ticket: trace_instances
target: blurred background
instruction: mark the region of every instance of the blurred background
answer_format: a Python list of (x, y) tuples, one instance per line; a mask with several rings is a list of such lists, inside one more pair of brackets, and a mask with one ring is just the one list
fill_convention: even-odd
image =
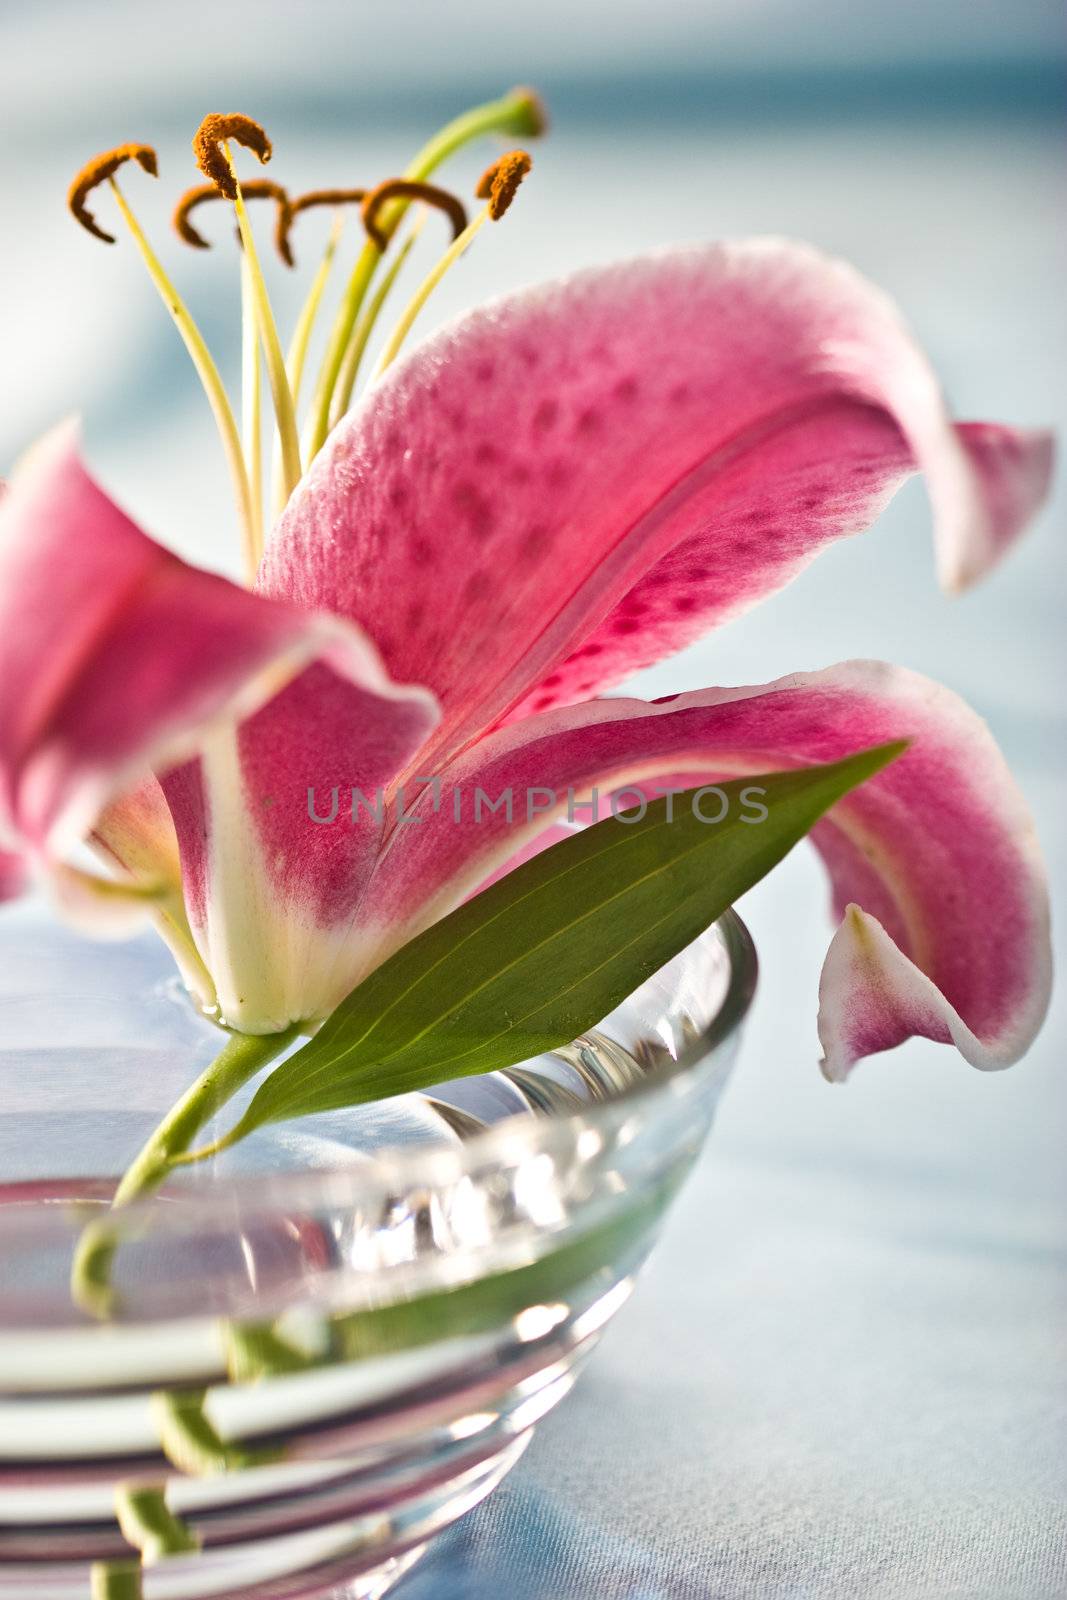
[[(420, 333), (469, 304), (532, 280), (668, 243), (747, 233), (796, 234), (849, 258), (897, 298), (939, 368), (959, 415), (1065, 428), (1064, 29), (1059, 0), (550, 0), (507, 8), (496, 0), (234, 0), (210, 6), (130, 0), (0, 2), (0, 152), (4, 221), (0, 268), (0, 472), (41, 429), (75, 409), (84, 415), (89, 458), (111, 490), (151, 531), (197, 561), (235, 572), (238, 552), (220, 449), (202, 396), (126, 238), (110, 251), (75, 228), (62, 203), (71, 175), (92, 152), (132, 138), (159, 147), (162, 182), (132, 177), (126, 186), (229, 375), (238, 363), (236, 254), (223, 216), (204, 216), (217, 248), (197, 255), (168, 240), (165, 223), (176, 193), (196, 179), (188, 140), (204, 112), (239, 108), (262, 119), (276, 144), (272, 175), (296, 187), (371, 182), (396, 171), (441, 120), (520, 81), (538, 85), (554, 123), (512, 217), (481, 239), (422, 316)], [(816, 1072), (815, 992), (828, 934), (825, 887), (813, 857), (800, 851), (745, 906), (764, 962), (762, 991), (720, 1127), (638, 1298), (570, 1404), (552, 1419), (511, 1481), (404, 1589), (414, 1597), (523, 1596), (984, 1595), (1023, 1598), (1067, 1593), (1062, 1521), (1067, 1398), (1062, 1361), (1067, 1038), (1060, 1004), (1029, 1060), (1009, 1074), (979, 1076), (942, 1048), (917, 1043), (867, 1064), (847, 1090), (830, 1090)], [(924, 491), (911, 483), (872, 532), (836, 547), (784, 594), (637, 682), (638, 693), (756, 681), (858, 655), (886, 657), (944, 679), (987, 716), (1036, 812), (1057, 893), (1064, 884), (1064, 491), (1025, 544), (981, 589), (952, 604), (936, 591)], [(313, 267), (327, 223), (311, 215), (295, 235), (301, 266)], [(482, 148), (461, 157), (442, 180), (466, 191), (492, 153)], [(274, 274), (283, 323), (303, 294), (280, 268)]]

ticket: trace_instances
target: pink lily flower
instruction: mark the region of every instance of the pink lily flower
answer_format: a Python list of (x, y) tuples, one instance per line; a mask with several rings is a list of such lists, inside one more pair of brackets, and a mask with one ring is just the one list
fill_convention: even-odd
[[(838, 924), (823, 972), (819, 1029), (829, 1078), (915, 1034), (954, 1044), (977, 1068), (1003, 1067), (1027, 1049), (1046, 1011), (1050, 972), (1046, 886), (1031, 821), (1002, 757), (978, 716), (944, 687), (879, 662), (853, 662), (755, 687), (701, 690), (652, 704), (602, 693), (782, 587), (828, 543), (869, 526), (905, 477), (926, 474), (941, 584), (960, 591), (998, 562), (1045, 496), (1052, 460), (1048, 434), (951, 421), (933, 373), (889, 302), (850, 269), (799, 244), (759, 240), (661, 254), (514, 294), (461, 319), (389, 369), (331, 434), (271, 535), (254, 594), (182, 562), (141, 533), (85, 472), (71, 428), (53, 434), (14, 477), (0, 508), (0, 842), (54, 876), (69, 902), (103, 911), (150, 885), (149, 908), (199, 1001), (237, 1029), (262, 1034), (323, 1018), (377, 962), (496, 875), (556, 836), (570, 790), (672, 787), (839, 757), (885, 739), (911, 738), (906, 755), (837, 806), (812, 836), (830, 872)], [(113, 894), (70, 866), (70, 849), (88, 837), (115, 869)], [(464, 797), (515, 794), (516, 809), (473, 816)], [(12, 854), (0, 856), (0, 894), (17, 890), (22, 868)], [(386, 799), (350, 818), (350, 791)], [(527, 815), (529, 792), (554, 795)]]

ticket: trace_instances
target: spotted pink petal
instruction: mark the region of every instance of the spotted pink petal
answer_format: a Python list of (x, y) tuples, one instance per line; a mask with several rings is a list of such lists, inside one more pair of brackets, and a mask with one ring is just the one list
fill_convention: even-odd
[(786, 583), (828, 542), (870, 524), (905, 475), (924, 470), (935, 515), (938, 568), (949, 589), (969, 584), (1001, 554), (1046, 492), (1050, 453), (1048, 436), (987, 427), (953, 428), (932, 371), (888, 300), (849, 268), (798, 244), (759, 240), (671, 252), (590, 272), (506, 297), (460, 320), (392, 369), (334, 435), (283, 519), (263, 565), (264, 592), (351, 618), (371, 630), (392, 673), (430, 685), (445, 711), (434, 749), (443, 756), (502, 718), (584, 698), (682, 645)]
[[(870, 525), (900, 484), (915, 471), (916, 456), (882, 416), (856, 411), (813, 417), (764, 445), (718, 481), (716, 521), (704, 534), (683, 540), (648, 572), (581, 646), (529, 693), (510, 714), (511, 720), (586, 695), (614, 683), (700, 637), (710, 628), (748, 608), (804, 567), (827, 543)], [(938, 551), (947, 588), (960, 591), (999, 560), (1045, 497), (1051, 476), (1052, 438), (1047, 432), (1006, 429), (992, 424), (961, 424), (954, 431), (984, 497), (988, 518), (974, 522), (955, 574), (945, 569), (944, 548)], [(732, 598), (723, 585), (724, 567), (733, 554), (736, 589)], [(796, 564), (789, 570), (789, 550)]]
[[(836, 913), (845, 919), (833, 941), (824, 974), (820, 1023), (827, 1076), (843, 1079), (858, 1056), (897, 1045), (913, 1033), (955, 1043), (976, 1067), (1004, 1066), (1024, 1052), (1040, 1025), (1048, 1000), (1050, 964), (1046, 888), (1032, 824), (1006, 765), (984, 724), (956, 695), (920, 676), (878, 663), (856, 662), (758, 687), (684, 694), (664, 703), (604, 699), (503, 727), (453, 761), (445, 771), (437, 808), (429, 788), (420, 801), (421, 824), (408, 826), (402, 846), (385, 854), (367, 894), (364, 915), (387, 950), (475, 889), (559, 816), (569, 788), (579, 797), (593, 784), (605, 795), (625, 784), (678, 786), (839, 758), (877, 743), (907, 737), (914, 742), (900, 759), (837, 805), (812, 835), (830, 870)], [(479, 786), (492, 803), (511, 790), (514, 822), (509, 827), (504, 809), (474, 817)], [(529, 818), (525, 800), (531, 790), (556, 792), (557, 802)]]
[[(54, 856), (87, 835), (107, 805), (153, 766), (166, 767), (195, 749), (209, 726), (250, 713), (313, 658), (390, 718), (398, 704), (417, 702), (425, 729), (436, 715), (429, 695), (390, 683), (370, 642), (352, 626), (255, 596), (212, 574), (190, 567), (144, 535), (87, 474), (79, 459), (76, 429), (64, 425), (41, 442), (12, 481), (0, 505), (0, 829), (39, 857)], [(140, 851), (136, 866), (150, 868), (153, 835), (159, 840), (161, 873), (171, 871), (173, 835), (147, 815), (126, 817), (125, 846)]]

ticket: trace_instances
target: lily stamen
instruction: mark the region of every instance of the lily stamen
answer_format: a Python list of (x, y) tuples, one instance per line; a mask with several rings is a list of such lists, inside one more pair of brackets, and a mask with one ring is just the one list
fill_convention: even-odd
[[(248, 258), (242, 247), (240, 267), (242, 320), (241, 394), (242, 398), (242, 435), (246, 465), (252, 492), (253, 512), (257, 534), (256, 549), (257, 567), (265, 541), (264, 512), (262, 418), (262, 388), (261, 361), (254, 303), (255, 290)], [(275, 492), (281, 496), (280, 481)]]
[[(404, 178), (392, 178), (380, 184), (365, 197), (361, 213), (366, 232), (379, 251), (385, 253), (392, 235), (378, 220), (383, 208), (394, 205), (398, 200), (421, 202), (444, 213), (452, 223), (454, 240), (462, 234), (467, 225), (466, 208), (456, 195), (438, 186)], [(349, 405), (366, 346), (382, 308), (409, 254), (422, 225), (420, 221), (410, 234), (388, 270), (385, 277), (354, 328), (338, 375), (331, 412), (331, 425), (335, 425)]]
[(289, 234), (297, 215), (309, 209), (321, 207), (330, 207), (336, 209), (349, 204), (360, 204), (364, 199), (367, 192), (364, 188), (325, 188), (306, 192), (290, 201), (285, 227), (285, 242), (291, 258), (291, 248), (289, 240)]
[[(367, 191), (363, 188), (325, 188), (306, 192), (290, 201), (285, 222), (285, 244), (292, 258), (290, 233), (297, 214), (318, 207), (333, 207), (334, 215), (326, 247), (301, 310), (286, 353), (286, 369), (295, 406), (299, 399), (305, 363), (312, 333), (343, 231), (343, 206), (361, 203)], [(276, 463), (274, 478), (274, 496), (276, 503), (281, 503), (280, 463)]]
[(335, 215), (324, 252), (296, 323), (286, 354), (286, 369), (295, 405), (299, 398), (307, 353), (314, 325), (343, 231), (343, 217), (339, 210)]
[(477, 198), (487, 199), (490, 220), (499, 221), (507, 211), (521, 183), (532, 167), (532, 158), (523, 150), (515, 150), (504, 155), (486, 169), (476, 186), (475, 193)]
[(342, 206), (361, 203), (366, 193), (365, 188), (324, 188), (305, 192), (291, 201), (287, 215), (285, 243), (292, 259), (290, 233), (296, 216), (309, 209), (326, 206), (334, 208), (334, 217), (326, 247), (299, 315), (286, 355), (286, 368), (295, 405), (299, 398), (306, 358), (311, 336), (343, 230)]
[(396, 252), (386, 273), (359, 319), (348, 347), (338, 380), (334, 401), (335, 421), (342, 416), (350, 404), (359, 370), (369, 339), (384, 305), (421, 231), (426, 213), (417, 220)]
[(87, 197), (98, 185), (106, 181), (153, 282), (190, 355), (215, 418), (231, 474), (240, 518), (247, 573), (251, 582), (257, 563), (258, 536), (255, 508), (236, 421), (220, 373), (196, 323), (150, 245), (118, 183), (115, 175), (121, 166), (132, 159), (151, 176), (158, 177), (157, 153), (150, 146), (128, 143), (94, 157), (78, 173), (69, 190), (68, 203), (73, 215), (91, 234), (109, 244), (116, 241), (101, 228), (87, 208)]
[[(242, 322), (242, 438), (253, 503), (253, 513), (257, 531), (257, 559), (263, 543), (263, 492), (261, 370), (254, 305), (254, 290), (247, 262), (242, 256), (241, 269)], [(294, 262), (289, 241), (292, 209), (287, 190), (271, 180), (249, 180), (241, 186), (244, 199), (270, 199), (276, 203), (275, 246), (283, 262), (292, 269)], [(172, 217), (172, 224), (184, 242), (195, 248), (210, 249), (209, 241), (200, 234), (191, 221), (191, 212), (204, 203), (226, 199), (215, 181), (189, 189), (179, 200)]]
[[(241, 186), (244, 199), (270, 199), (276, 203), (275, 244), (278, 253), (287, 266), (293, 267), (294, 263), (289, 240), (293, 208), (286, 190), (279, 184), (264, 179), (248, 181)], [(172, 224), (183, 241), (192, 247), (200, 249), (210, 248), (209, 241), (201, 235), (191, 221), (191, 212), (204, 203), (225, 198), (215, 183), (211, 182), (188, 189), (179, 199), (172, 217)]]
[(382, 253), (388, 247), (390, 233), (378, 225), (378, 217), (382, 207), (391, 201), (400, 198), (420, 201), (444, 212), (452, 222), (454, 239), (459, 237), (468, 224), (466, 209), (458, 197), (447, 190), (432, 184), (405, 178), (392, 178), (380, 184), (365, 197), (361, 210), (362, 220), (367, 233)]
[(87, 199), (92, 190), (105, 181), (112, 178), (122, 165), (131, 160), (136, 161), (151, 177), (158, 177), (158, 163), (155, 150), (147, 145), (127, 143), (95, 157), (84, 166), (72, 182), (68, 194), (68, 206), (74, 216), (93, 236), (109, 244), (117, 243), (115, 237), (101, 228), (87, 208)]
[(520, 185), (532, 166), (532, 158), (524, 150), (515, 150), (502, 157), (483, 174), (476, 189), (478, 198), (488, 198), (487, 205), (456, 238), (425, 279), (409, 303), (381, 354), (371, 379), (372, 385), (393, 361), (426, 301), (450, 268), (462, 255), (486, 222), (500, 220), (509, 208)]
[(233, 202), (245, 255), (249, 295), (264, 354), (272, 394), (281, 459), (281, 502), (287, 500), (302, 474), (295, 408), (278, 334), (236, 168), (228, 141), (232, 138), (253, 151), (262, 164), (270, 160), (273, 148), (263, 128), (252, 119), (240, 114), (209, 114), (202, 122), (192, 142), (201, 171)]
[[(425, 182), (442, 162), (475, 138), (494, 133), (526, 138), (544, 133), (548, 121), (540, 98), (529, 87), (517, 87), (501, 98), (476, 107), (447, 123), (418, 153), (403, 174), (405, 178)], [(325, 441), (331, 424), (334, 393), (367, 291), (382, 256), (373, 240), (368, 239), (354, 266), (332, 328), (319, 377), (307, 431), (307, 455), (310, 462)], [(390, 237), (396, 230), (409, 203), (398, 197), (381, 225)]]
[(294, 199), (292, 205), (294, 215), (311, 208), (325, 206), (334, 207), (350, 203), (360, 203), (366, 195), (365, 188), (323, 188), (306, 192)]
[(273, 155), (273, 146), (263, 127), (253, 119), (241, 113), (224, 114), (212, 113), (203, 119), (193, 139), (194, 154), (201, 171), (228, 200), (238, 200), (240, 188), (227, 142), (232, 139), (253, 151), (261, 165), (267, 164)]

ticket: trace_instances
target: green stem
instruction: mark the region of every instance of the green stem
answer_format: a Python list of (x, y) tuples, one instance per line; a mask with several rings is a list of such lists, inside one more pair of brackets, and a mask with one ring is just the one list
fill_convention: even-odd
[(246, 1469), (274, 1458), (269, 1451), (251, 1451), (222, 1439), (206, 1414), (205, 1406), (208, 1398), (207, 1390), (157, 1391), (152, 1397), (151, 1406), (163, 1451), (169, 1461), (186, 1476), (202, 1476)]
[[(484, 135), (498, 133), (525, 137), (538, 135), (544, 128), (544, 112), (536, 96), (528, 89), (514, 89), (500, 99), (475, 107), (446, 125), (419, 152), (405, 170), (404, 177), (424, 182), (441, 163), (469, 142)], [(306, 459), (309, 465), (325, 441), (330, 427), (331, 403), (348, 345), (368, 288), (382, 254), (377, 245), (369, 238), (357, 259), (332, 328), (312, 406), (306, 442)], [(411, 202), (401, 198), (382, 211), (378, 224), (387, 240), (392, 236)]]
[(127, 1542), (141, 1553), (142, 1566), (150, 1566), (168, 1556), (191, 1553), (200, 1549), (200, 1540), (166, 1505), (166, 1484), (150, 1485), (119, 1484), (115, 1489), (114, 1500), (116, 1515), (122, 1533)]
[[(281, 1053), (301, 1031), (295, 1025), (284, 1032), (265, 1036), (232, 1034), (223, 1049), (158, 1126), (122, 1178), (112, 1201), (112, 1209), (119, 1209), (154, 1192), (166, 1178), (177, 1158), (207, 1122), (255, 1073)], [(109, 1282), (111, 1265), (122, 1235), (108, 1217), (91, 1223), (83, 1232), (76, 1246), (71, 1278), (71, 1291), (75, 1302), (95, 1316), (105, 1316), (113, 1310), (116, 1298)]]
[(142, 1600), (143, 1593), (142, 1580), (142, 1570), (139, 1562), (125, 1561), (121, 1562), (94, 1562), (90, 1569), (90, 1600)]

